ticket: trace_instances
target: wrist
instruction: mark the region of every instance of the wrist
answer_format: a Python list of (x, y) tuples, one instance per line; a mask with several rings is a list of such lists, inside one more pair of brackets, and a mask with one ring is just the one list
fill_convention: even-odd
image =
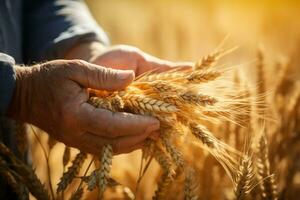
[(29, 114), (30, 110), (29, 110), (32, 98), (32, 75), (35, 67), (28, 67), (14, 66), (14, 69), (16, 78), (15, 87), (10, 105), (7, 112), (7, 115), (12, 118), (19, 121), (27, 121), (27, 117), (25, 117)]
[(89, 42), (81, 43), (77, 45), (68, 51), (65, 56), (65, 59), (79, 59), (84, 60), (90, 62), (97, 56), (105, 51), (107, 47), (101, 43), (97, 41), (92, 41), (94, 42)]

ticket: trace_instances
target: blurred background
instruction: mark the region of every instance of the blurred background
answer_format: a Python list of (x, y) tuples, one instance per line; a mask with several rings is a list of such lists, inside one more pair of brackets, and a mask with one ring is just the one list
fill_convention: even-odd
[[(286, 0), (271, 0), (267, 1), (251, 0), (244, 1), (239, 0), (124, 0), (86, 0), (93, 15), (101, 27), (107, 32), (112, 44), (126, 44), (136, 46), (145, 51), (161, 58), (176, 61), (195, 61), (210, 53), (227, 37), (226, 43), (227, 47), (240, 46), (237, 50), (223, 58), (219, 63), (233, 68), (238, 72), (240, 80), (247, 82), (255, 87), (258, 83), (257, 76), (257, 53), (259, 48), (263, 50), (263, 60), (265, 80), (267, 87), (267, 92), (274, 91), (275, 83), (280, 71), (285, 70), (280, 87), (286, 91), (290, 89), (291, 93), (283, 92), (282, 91), (268, 97), (269, 102), (272, 106), (272, 110), (268, 113), (278, 120), (273, 124), (267, 124), (273, 131), (268, 134), (270, 141), (277, 139), (270, 147), (271, 157), (271, 165), (278, 179), (278, 186), (281, 193), (281, 199), (297, 199), (297, 195), (300, 195), (300, 163), (294, 165), (295, 159), (300, 156), (299, 142), (290, 143), (294, 140), (290, 133), (299, 133), (299, 126), (300, 122), (298, 116), (289, 118), (291, 112), (299, 104), (288, 106), (291, 94), (297, 94), (299, 99), (300, 63), (300, 1)], [(209, 167), (219, 165), (205, 154), (190, 150), (199, 162), (200, 185), (202, 186), (201, 195), (202, 199), (228, 199), (223, 192), (219, 194), (215, 192), (218, 188), (225, 191), (229, 184), (223, 184), (224, 176), (224, 171), (217, 173), (217, 168)], [(112, 176), (134, 191), (140, 160), (140, 152), (136, 151), (128, 155), (115, 156), (113, 163)], [(154, 192), (159, 173), (158, 166), (153, 165), (150, 169), (141, 187), (138, 199), (150, 199)], [(57, 164), (57, 159), (62, 156), (63, 144), (58, 144), (52, 150), (50, 161), (52, 168), (52, 183), (54, 188), (62, 174), (62, 168), (60, 163)], [(40, 146), (33, 144), (32, 151), (35, 155), (35, 164), (38, 174), (42, 180), (47, 179), (44, 161), (40, 159), (42, 156)], [(113, 195), (119, 192), (112, 192), (107, 199), (122, 199), (123, 197)], [(42, 134), (41, 139), (47, 143), (47, 134)], [(278, 139), (275, 133), (288, 135)], [(293, 118), (293, 124), (292, 129), (288, 123)], [(288, 152), (287, 147), (293, 149), (293, 153)], [(178, 200), (184, 197), (179, 195)], [(279, 158), (277, 156), (281, 147)], [(284, 163), (279, 161), (285, 159)], [(72, 155), (76, 154), (72, 150)]]
[(163, 58), (173, 60), (197, 60), (202, 56), (212, 51), (222, 40), (225, 36), (229, 36), (230, 42), (241, 47), (229, 60), (233, 60), (237, 62), (245, 62), (252, 60), (257, 49), (258, 43), (264, 45), (267, 50), (267, 54), (275, 56), (285, 56), (294, 52), (300, 46), (300, 24), (299, 15), (300, 1), (271, 0), (267, 1), (251, 0), (184, 0), (112, 0), (108, 1), (102, 0), (86, 0), (95, 18), (108, 34), (112, 44), (128, 44), (136, 46), (150, 53)]
[[(300, 21), (299, 19), (300, 1), (296, 0), (251, 0), (149, 0), (112, 0), (108, 1), (102, 0), (86, 0), (87, 3), (92, 13), (99, 24), (106, 31), (110, 38), (112, 44), (127, 44), (135, 46), (149, 53), (164, 59), (168, 59), (174, 61), (195, 61), (208, 54), (214, 50), (221, 42), (226, 37), (228, 37), (227, 43), (230, 47), (238, 45), (239, 49), (222, 60), (222, 63), (230, 66), (237, 65), (249, 75), (255, 73), (247, 66), (255, 61), (258, 47), (263, 47), (267, 63), (272, 64), (280, 62), (288, 62), (292, 65), (292, 69), (297, 68), (297, 61), (300, 50)], [(298, 77), (300, 76), (300, 70), (292, 70)]]

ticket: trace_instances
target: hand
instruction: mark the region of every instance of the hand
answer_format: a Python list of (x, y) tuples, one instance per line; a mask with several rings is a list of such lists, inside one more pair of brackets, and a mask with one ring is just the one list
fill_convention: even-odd
[(133, 71), (128, 71), (114, 70), (101, 67), (79, 60), (57, 60), (31, 67), (15, 67), (17, 80), (13, 99), (8, 112), (8, 115), (15, 119), (33, 124), (44, 130), (53, 137), (69, 146), (75, 147), (87, 152), (98, 154), (104, 144), (112, 144), (114, 153), (116, 154), (129, 152), (142, 147), (144, 140), (151, 134), (157, 134), (159, 127), (159, 121), (154, 118), (126, 113), (119, 112), (115, 113), (102, 109), (98, 109), (87, 103), (89, 97), (86, 88), (90, 88), (106, 90), (121, 90), (131, 83), (134, 78)]
[(175, 67), (180, 67), (184, 69), (192, 67), (192, 63), (185, 62), (183, 63), (175, 63), (157, 58), (146, 53), (135, 47), (124, 45), (119, 45), (111, 47), (105, 47), (99, 43), (95, 42), (87, 43), (81, 44), (75, 47), (68, 52), (66, 56), (67, 59), (81, 58), (95, 64), (116, 69), (129, 70), (134, 70), (136, 77), (148, 71), (153, 70), (160, 72), (169, 70)]

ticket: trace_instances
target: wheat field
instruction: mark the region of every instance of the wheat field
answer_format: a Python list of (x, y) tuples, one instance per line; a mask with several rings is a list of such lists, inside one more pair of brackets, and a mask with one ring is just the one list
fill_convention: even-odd
[[(176, 61), (191, 61), (196, 64), (192, 70), (175, 70), (161, 74), (147, 73), (136, 79), (128, 88), (120, 92), (112, 92), (90, 90), (90, 103), (96, 107), (153, 116), (161, 121), (161, 135), (157, 142), (147, 141), (145, 148), (125, 155), (114, 156), (110, 145), (104, 146), (101, 155), (90, 155), (68, 147), (49, 138), (47, 134), (30, 125), (17, 125), (17, 132), (20, 138), (19, 148), (24, 152), (25, 146), (22, 137), (28, 137), (30, 152), (32, 156), (34, 172), (11, 155), (14, 170), (21, 176), (27, 177), (23, 186), (14, 188), (21, 196), (29, 190), (31, 199), (182, 199), (190, 200), (203, 199), (267, 199), (298, 199), (300, 194), (300, 24), (298, 12), (300, 5), (297, 1), (225, 1), (217, 0), (211, 1), (131, 0), (86, 1), (97, 21), (108, 33), (112, 44), (127, 44), (136, 46), (145, 51), (161, 58)], [(0, 146), (0, 155), (10, 155), (5, 147)]]

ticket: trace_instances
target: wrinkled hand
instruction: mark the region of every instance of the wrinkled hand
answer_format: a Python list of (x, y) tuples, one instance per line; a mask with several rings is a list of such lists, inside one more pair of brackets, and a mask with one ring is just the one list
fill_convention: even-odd
[(70, 146), (75, 147), (87, 152), (98, 154), (104, 144), (112, 144), (114, 153), (125, 153), (142, 147), (144, 140), (150, 135), (156, 135), (159, 128), (159, 121), (150, 117), (118, 112), (114, 113), (110, 111), (96, 108), (87, 103), (89, 96), (86, 88), (90, 88), (108, 90), (121, 90), (131, 83), (134, 78), (133, 71), (114, 70), (98, 66), (79, 60), (57, 60), (31, 67), (15, 67), (17, 79), (16, 86), (13, 99), (9, 108), (8, 115), (15, 119), (33, 124), (44, 130), (58, 140)]
[(184, 69), (192, 67), (192, 63), (185, 62), (177, 63), (172, 62), (160, 59), (150, 55), (146, 53), (135, 47), (126, 45), (119, 45), (111, 47), (105, 47), (96, 42), (93, 43), (87, 43), (79, 45), (72, 49), (66, 56), (67, 59), (71, 59), (78, 58), (83, 59), (95, 64), (116, 69), (134, 70), (136, 77), (148, 71), (153, 70), (160, 72), (169, 70), (175, 67), (180, 67)]

